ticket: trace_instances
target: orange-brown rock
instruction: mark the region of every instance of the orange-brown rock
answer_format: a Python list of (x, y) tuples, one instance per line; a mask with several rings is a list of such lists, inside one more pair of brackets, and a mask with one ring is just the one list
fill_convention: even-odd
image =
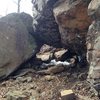
[(56, 20), (60, 27), (65, 28), (77, 29), (82, 31), (83, 30), (84, 32), (84, 29), (87, 29), (91, 22), (91, 21), (87, 13), (87, 7), (88, 7), (86, 3), (85, 3), (81, 0), (82, 1), (78, 0), (74, 0), (76, 1), (71, 3), (71, 0), (63, 0), (63, 2), (58, 4), (54, 9), (54, 13)]
[(85, 58), (86, 50), (86, 35), (88, 28), (91, 23), (91, 19), (88, 15), (87, 11), (89, 2), (90, 0), (85, 1), (81, 0), (65, 0), (61, 1), (59, 0), (55, 5), (54, 9), (53, 10), (56, 21), (57, 22), (59, 26), (59, 30), (61, 35), (61, 41), (63, 45), (64, 46), (70, 49), (72, 50), (70, 51), (74, 51), (77, 54), (83, 59)]

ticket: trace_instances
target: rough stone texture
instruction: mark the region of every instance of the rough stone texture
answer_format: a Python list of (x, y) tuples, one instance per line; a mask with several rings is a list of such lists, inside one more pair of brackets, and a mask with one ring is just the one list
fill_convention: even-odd
[(44, 44), (40, 49), (40, 51), (36, 54), (36, 58), (41, 60), (44, 61), (51, 61), (49, 60), (53, 59), (53, 53), (55, 48), (54, 48), (51, 46)]
[(52, 46), (45, 44), (41, 47), (40, 52), (40, 53), (44, 53), (50, 51), (54, 51), (55, 48)]
[(96, 20), (100, 20), (100, 0), (91, 0), (91, 2), (88, 7), (88, 14), (92, 16), (92, 18), (94, 18)]
[(89, 28), (89, 31), (87, 35), (87, 57), (90, 64), (90, 68), (88, 78), (89, 78), (91, 83), (93, 84), (96, 89), (100, 91), (100, 0), (92, 0), (90, 4), (89, 3), (88, 12), (91, 17), (92, 17), (93, 21)]
[(90, 26), (91, 20), (88, 16), (87, 11), (88, 3), (90, 2), (83, 0), (62, 0), (64, 1), (59, 0), (55, 5), (54, 9), (53, 10), (56, 21), (58, 23), (61, 36), (61, 41), (63, 45), (64, 46), (68, 48), (72, 51), (73, 51), (78, 55), (80, 56), (81, 60), (85, 59), (86, 51), (86, 35), (89, 24)]
[(72, 0), (74, 1), (70, 0), (63, 0), (63, 1), (59, 3), (57, 2), (59, 4), (55, 4), (54, 12), (57, 23), (63, 28), (68, 28), (77, 29), (81, 31), (87, 29), (90, 24), (90, 21), (87, 13), (87, 9), (88, 5), (87, 6), (86, 2), (84, 2), (81, 0), (74, 0), (76, 1)]
[(49, 52), (46, 52), (42, 54), (38, 54), (36, 55), (37, 59), (41, 59), (43, 61), (48, 61), (53, 57), (53, 53)]
[(20, 14), (20, 17), (27, 29), (30, 34), (32, 34), (34, 32), (32, 24), (33, 24), (33, 19), (30, 15), (23, 12), (23, 13)]
[(29, 99), (26, 95), (22, 94), (22, 91), (14, 91), (12, 92), (8, 92), (7, 96), (7, 100), (28, 100)]
[(62, 48), (56, 48), (52, 46), (50, 46), (46, 44), (44, 44), (40, 49), (40, 50), (36, 55), (36, 59), (39, 60), (44, 61), (45, 63), (45, 61), (49, 62), (54, 59), (57, 61), (63, 61), (68, 60), (72, 58), (74, 58), (72, 57), (76, 55), (71, 55), (73, 54), (69, 52), (68, 49)]
[[(27, 24), (24, 24), (20, 17), (20, 14), (12, 13), (14, 14), (10, 14), (0, 19), (0, 79), (1, 79), (7, 76), (19, 67), (19, 65), (32, 56), (36, 48), (36, 44), (34, 40), (34, 39), (29, 33), (26, 26), (25, 25)], [(26, 21), (25, 19), (24, 22)], [(27, 17), (27, 14), (26, 15)]]
[(37, 73), (41, 75), (47, 75), (45, 74), (49, 75), (52, 74), (50, 75), (60, 73), (65, 70), (64, 66), (59, 64), (60, 65), (56, 65), (55, 67), (55, 65), (50, 67), (47, 69), (38, 71)]
[(33, 5), (33, 26), (35, 33), (34, 31), (34, 35), (39, 44), (43, 44), (43, 43), (55, 46), (58, 46), (59, 48), (60, 44), (60, 36), (58, 27), (55, 21), (55, 19), (53, 15), (53, 11), (51, 10), (53, 10), (53, 6), (57, 0), (34, 0), (32, 1)]
[(54, 54), (54, 56), (56, 60), (61, 60), (61, 59), (66, 52), (68, 52), (68, 50), (63, 48), (59, 48), (61, 49), (56, 50)]
[(76, 100), (76, 98), (74, 92), (71, 90), (64, 90), (62, 91), (61, 92), (61, 100)]

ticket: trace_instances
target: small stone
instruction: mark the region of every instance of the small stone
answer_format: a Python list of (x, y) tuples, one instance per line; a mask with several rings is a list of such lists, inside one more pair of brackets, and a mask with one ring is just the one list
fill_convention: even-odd
[(77, 80), (77, 73), (73, 73), (75, 74), (72, 74), (73, 78), (76, 78)]
[(50, 81), (54, 79), (56, 77), (49, 75), (48, 75), (44, 77), (45, 80)]
[(26, 80), (22, 77), (17, 77), (16, 80), (17, 83), (22, 82), (24, 82)]
[(87, 77), (87, 73), (81, 73), (78, 77), (78, 79), (82, 81), (86, 79)]
[(40, 100), (38, 99), (40, 96), (40, 92), (39, 94), (37, 90), (30, 89), (29, 91), (31, 94), (30, 99), (27, 100)]
[(46, 93), (47, 92), (42, 92), (41, 95), (43, 97), (45, 97)]
[(93, 48), (91, 43), (88, 43), (87, 46), (87, 50), (91, 50)]
[(29, 89), (36, 89), (37, 86), (36, 85), (32, 83), (32, 84), (29, 85)]
[(39, 94), (40, 93), (43, 91), (38, 87), (37, 86), (36, 90)]
[(28, 98), (25, 94), (24, 96), (21, 91), (11, 91), (13, 92), (8, 92), (6, 96), (7, 98), (7, 100), (28, 100)]
[(5, 87), (6, 86), (6, 82), (1, 83), (0, 85)]
[(72, 90), (65, 90), (61, 91), (61, 100), (76, 100), (75, 95)]
[(34, 90), (32, 90), (32, 95), (34, 98), (38, 98), (39, 96), (39, 95), (38, 91)]
[(27, 77), (26, 80), (27, 78), (27, 82), (32, 82), (32, 77)]
[(29, 82), (27, 83), (32, 82), (32, 77), (18, 77), (16, 80), (16, 82), (24, 82), (22, 83), (27, 82)]

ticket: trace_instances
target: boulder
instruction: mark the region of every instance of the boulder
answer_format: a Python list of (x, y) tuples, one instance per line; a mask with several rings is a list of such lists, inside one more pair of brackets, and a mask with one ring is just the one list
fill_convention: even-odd
[[(21, 64), (32, 56), (35, 52), (36, 47), (37, 47), (34, 39), (29, 32), (27, 28), (26, 24), (23, 23), (27, 20), (22, 21), (22, 18), (20, 18), (20, 14), (15, 13), (11, 13), (13, 14), (10, 14), (0, 19), (0, 79), (7, 77), (7, 76), (17, 69), (20, 65)], [(26, 15), (27, 17), (27, 14)]]
[(100, 0), (92, 0), (89, 5), (88, 10), (88, 12), (91, 17), (93, 21), (89, 28), (89, 30), (87, 36), (87, 58), (90, 65), (89, 71), (88, 78), (91, 84), (99, 91), (100, 91)]
[(33, 6), (33, 25), (34, 31), (33, 35), (34, 35), (36, 39), (39, 44), (45, 44), (43, 43), (50, 45), (57, 46), (57, 47), (61, 46), (60, 37), (58, 26), (55, 20), (53, 13), (53, 7), (57, 0), (32, 0)]
[(80, 56), (81, 59), (85, 59), (86, 57), (85, 58), (86, 52), (86, 35), (88, 28), (91, 23), (91, 19), (88, 15), (87, 11), (89, 2), (91, 1), (89, 0), (63, 0), (59, 0), (55, 5), (53, 10), (56, 21), (59, 27), (59, 29), (61, 37), (61, 41), (63, 45), (64, 46), (68, 48), (73, 52), (74, 52), (79, 56)]

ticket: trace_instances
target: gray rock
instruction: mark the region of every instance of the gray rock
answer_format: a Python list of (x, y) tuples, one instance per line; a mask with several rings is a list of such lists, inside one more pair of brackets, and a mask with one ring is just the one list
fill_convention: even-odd
[(36, 100), (34, 96), (31, 96), (29, 100)]
[(37, 90), (33, 90), (31, 91), (32, 97), (31, 95), (29, 100), (39, 100), (40, 92), (39, 94)]
[(90, 66), (89, 70), (88, 79), (94, 88), (98, 91), (100, 91), (100, 0), (92, 0), (89, 5), (88, 10), (89, 15), (92, 17), (93, 21), (89, 28), (89, 30), (87, 36), (87, 58), (90, 65), (89, 68)]
[[(27, 28), (26, 24), (24, 24), (20, 17), (20, 14), (14, 13), (12, 14), (10, 14), (0, 19), (0, 79), (1, 79), (8, 76), (10, 74), (18, 68), (20, 64), (21, 64), (32, 56), (35, 52), (36, 47), (37, 47), (34, 39), (29, 32)], [(26, 21), (25, 19), (24, 21)], [(27, 14), (26, 15), (27, 17)]]
[(10, 100), (28, 100), (28, 98), (25, 94), (24, 96), (21, 91), (14, 91), (12, 92), (8, 92), (6, 96), (7, 98), (5, 99)]
[(42, 78), (46, 81), (50, 81), (55, 79), (56, 77), (55, 76), (47, 75), (46, 76)]
[(100, 20), (100, 0), (92, 0), (88, 7), (88, 14), (93, 18), (96, 20)]
[(36, 54), (36, 58), (41, 60), (44, 61), (50, 61), (53, 57), (54, 48), (51, 46), (44, 44), (40, 49), (40, 51)]

